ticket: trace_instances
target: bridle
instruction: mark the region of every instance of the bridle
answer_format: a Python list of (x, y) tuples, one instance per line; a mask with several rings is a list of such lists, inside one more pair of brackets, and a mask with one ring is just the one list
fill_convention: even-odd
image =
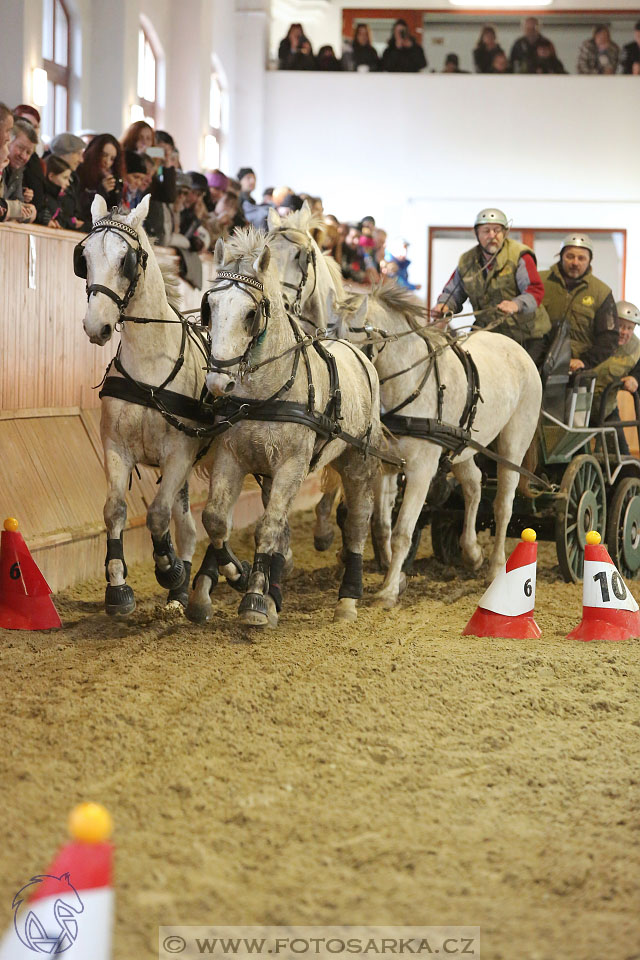
[[(118, 308), (119, 315), (115, 327), (124, 320), (142, 320), (149, 322), (147, 318), (122, 317), (124, 312), (135, 293), (141, 274), (146, 271), (148, 252), (142, 247), (138, 233), (134, 228), (127, 224), (110, 217), (106, 217), (96, 221), (87, 237), (77, 244), (74, 250), (74, 272), (81, 278), (87, 279), (86, 261), (84, 255), (84, 245), (90, 236), (97, 233), (111, 231), (120, 233), (124, 237), (128, 247), (123, 266), (124, 277), (129, 280), (129, 285), (122, 299), (113, 289), (100, 284), (86, 284), (87, 300), (94, 294), (101, 293), (113, 300)], [(135, 247), (130, 243), (130, 239), (135, 240)]]
[[(271, 313), (270, 300), (264, 294), (264, 285), (257, 278), (244, 274), (236, 274), (229, 271), (219, 270), (213, 282), (213, 286), (204, 294), (203, 303), (207, 302), (207, 306), (202, 311), (203, 322), (210, 319), (210, 309), (208, 305), (208, 294), (224, 291), (236, 286), (253, 300), (263, 319), (264, 323), (253, 335), (246, 349), (242, 354), (227, 360), (221, 360), (211, 355), (208, 361), (207, 369), (211, 372), (217, 372), (224, 371), (235, 366), (239, 366), (241, 374), (248, 365), (248, 360), (253, 347), (262, 342), (267, 332), (268, 323)], [(253, 290), (259, 291), (263, 295), (259, 297), (254, 295)]]
[(287, 305), (287, 309), (291, 310), (296, 318), (301, 318), (302, 308), (302, 294), (308, 281), (309, 271), (309, 262), (313, 265), (314, 283), (310, 296), (315, 292), (317, 285), (317, 259), (316, 252), (313, 246), (299, 245), (286, 234), (287, 227), (273, 230), (294, 246), (299, 246), (299, 251), (294, 259), (301, 273), (301, 279), (298, 285), (293, 284), (286, 281), (281, 281), (281, 286), (295, 291), (295, 296), (292, 303)]

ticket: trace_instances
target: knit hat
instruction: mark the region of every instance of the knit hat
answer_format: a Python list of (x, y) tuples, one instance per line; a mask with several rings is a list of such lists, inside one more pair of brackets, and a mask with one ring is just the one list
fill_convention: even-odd
[(255, 177), (255, 173), (253, 169), (249, 167), (241, 167), (238, 172), (236, 179), (241, 181), (243, 177), (249, 174), (253, 174)]
[(127, 174), (146, 174), (147, 171), (144, 157), (131, 150), (127, 150), (125, 153), (125, 166)]
[(224, 191), (228, 188), (228, 179), (221, 171), (211, 171), (206, 174), (206, 177), (209, 187)]
[(59, 155), (64, 155), (80, 151), (84, 151), (86, 145), (82, 139), (69, 132), (64, 132), (54, 137), (50, 143), (50, 152)]

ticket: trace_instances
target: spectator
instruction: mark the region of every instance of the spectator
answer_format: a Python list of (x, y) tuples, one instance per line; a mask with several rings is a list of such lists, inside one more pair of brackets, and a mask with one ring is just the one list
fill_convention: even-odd
[(272, 196), (273, 202), (277, 209), (280, 205), (281, 206), (286, 197), (290, 195), (294, 192), (290, 187), (286, 186), (282, 186), (274, 188)]
[(68, 163), (54, 154), (49, 154), (46, 160), (46, 175), (44, 183), (44, 196), (43, 205), (39, 213), (38, 221), (53, 228), (74, 229), (76, 224), (75, 211), (75, 201), (73, 195), (67, 193), (71, 181), (72, 171)]
[(536, 46), (542, 40), (547, 40), (539, 33), (539, 23), (536, 17), (529, 17), (524, 20), (523, 27), (523, 35), (516, 40), (511, 49), (510, 62), (513, 73), (534, 73), (536, 61)]
[[(9, 162), (9, 154), (8, 143), (2, 142), (0, 145), (0, 222), (5, 222), (9, 218), (9, 207), (8, 203), (4, 198), (4, 183), (3, 174)], [(20, 216), (22, 213), (22, 209), (20, 206), (19, 210)], [(3, 122), (0, 118), (0, 124)]]
[(299, 23), (292, 23), (286, 36), (280, 43), (278, 53), (278, 69), (290, 69), (289, 60), (294, 54), (298, 52), (303, 35), (302, 25)]
[(576, 71), (580, 74), (587, 74), (610, 75), (615, 74), (618, 65), (619, 49), (617, 45), (611, 41), (609, 29), (606, 25), (600, 24), (593, 28), (592, 39), (584, 41), (580, 48)]
[(30, 223), (35, 221), (37, 211), (35, 206), (32, 202), (34, 192), (28, 188), (23, 188), (23, 175), (25, 166), (34, 152), (38, 138), (31, 124), (24, 120), (16, 119), (11, 130), (11, 138), (9, 144), (9, 162), (3, 173), (4, 187), (4, 200), (8, 201), (15, 201), (9, 205), (7, 218)]
[(70, 221), (75, 229), (83, 229), (84, 223), (81, 212), (81, 196), (82, 190), (77, 172), (78, 167), (82, 161), (85, 145), (82, 139), (68, 132), (60, 134), (53, 138), (50, 144), (51, 154), (61, 158), (68, 164), (72, 172), (69, 185), (66, 191), (66, 202), (73, 211), (70, 216)]
[(418, 72), (427, 66), (427, 61), (422, 46), (418, 44), (410, 34), (406, 22), (402, 19), (398, 19), (394, 24), (392, 33), (382, 58), (382, 70), (386, 72)]
[(255, 205), (256, 201), (251, 195), (256, 185), (256, 176), (254, 170), (248, 167), (241, 167), (237, 174), (237, 180), (239, 181), (241, 190), (239, 196), (240, 202), (244, 209), (244, 204)]
[(262, 201), (263, 204), (268, 204), (273, 205), (273, 201), (274, 187), (270, 186), (263, 190)]
[(164, 150), (164, 165), (170, 165), (177, 168), (180, 166), (180, 162), (179, 153), (175, 145), (173, 137), (166, 131), (155, 131), (155, 144)]
[(536, 57), (534, 63), (534, 73), (539, 74), (567, 74), (562, 62), (558, 59), (553, 43), (545, 38), (541, 38), (536, 45)]
[(366, 23), (358, 23), (355, 29), (352, 42), (345, 52), (343, 59), (345, 69), (360, 72), (376, 72), (380, 70), (380, 59), (371, 42), (370, 30)]
[(10, 139), (10, 132), (14, 122), (13, 115), (8, 107), (2, 102), (0, 102), (0, 147), (4, 144), (8, 144)]
[(342, 64), (337, 58), (331, 45), (323, 45), (319, 51), (316, 60), (316, 68), (321, 71), (342, 71)]
[(234, 228), (246, 226), (246, 221), (240, 208), (239, 195), (229, 189), (218, 202), (215, 208), (215, 215), (224, 235), (228, 235)]
[(378, 271), (380, 272), (380, 265), (384, 258), (387, 239), (387, 231), (376, 227), (373, 234), (375, 245), (374, 257), (378, 267)]
[(32, 193), (32, 202), (37, 211), (36, 222), (43, 223), (40, 212), (44, 204), (45, 185), (43, 167), (38, 152), (40, 144), (40, 124), (41, 120), (39, 111), (35, 107), (25, 104), (21, 104), (14, 109), (14, 117), (22, 119), (31, 124), (38, 138), (38, 143), (23, 171), (23, 189), (28, 188)]
[(477, 44), (473, 52), (474, 63), (476, 72), (486, 74), (492, 72), (492, 64), (495, 53), (505, 53), (497, 42), (495, 29), (489, 25), (485, 25), (482, 30)]
[(77, 170), (80, 186), (80, 218), (88, 225), (92, 223), (91, 206), (96, 195), (100, 194), (105, 200), (108, 208), (119, 205), (122, 199), (124, 173), (123, 164), (123, 152), (117, 139), (112, 134), (102, 134), (94, 138), (85, 151), (83, 159)]
[(640, 20), (634, 25), (634, 41), (624, 46), (621, 59), (622, 69), (622, 73), (627, 74), (638, 74), (640, 70), (634, 70), (634, 65), (640, 65)]
[(356, 224), (347, 224), (347, 231), (342, 248), (341, 266), (343, 277), (354, 282), (361, 283), (366, 282), (367, 277), (363, 254), (360, 247), (360, 233)]
[(320, 245), (322, 250), (330, 255), (337, 263), (341, 263), (342, 251), (342, 244), (339, 238), (338, 229), (338, 221), (333, 215), (327, 215), (324, 220), (323, 229)]
[(296, 52), (292, 53), (288, 61), (287, 69), (292, 70), (316, 70), (316, 60), (313, 54), (312, 48), (309, 40), (304, 35), (301, 39), (299, 48)]
[(503, 51), (496, 51), (493, 56), (491, 63), (491, 68), (490, 73), (495, 74), (511, 74), (512, 72), (508, 59)]
[(446, 57), (442, 73), (453, 73), (457, 74), (468, 73), (468, 71), (459, 70), (459, 59), (458, 55), (454, 53), (450, 53)]
[(207, 173), (206, 176), (209, 188), (209, 192), (210, 198), (214, 206), (223, 195), (228, 188), (228, 179), (224, 173), (218, 169)]
[(123, 182), (122, 204), (132, 210), (137, 206), (142, 198), (144, 193), (145, 182), (147, 177), (147, 167), (143, 156), (127, 149), (124, 153), (124, 164), (125, 170)]
[(155, 146), (155, 137), (153, 129), (146, 121), (136, 121), (130, 125), (121, 138), (121, 146), (123, 151), (133, 151), (137, 153), (145, 153), (149, 147)]
[(197, 171), (191, 171), (188, 175), (190, 179), (190, 188), (187, 194), (183, 209), (180, 216), (180, 232), (190, 241), (192, 250), (199, 252), (205, 245), (202, 237), (197, 234), (198, 229), (210, 215), (205, 202), (205, 196), (209, 197), (209, 189), (206, 177)]
[(385, 255), (385, 262), (395, 263), (396, 269), (392, 273), (397, 282), (402, 286), (410, 290), (415, 291), (421, 289), (421, 284), (415, 284), (411, 283), (408, 276), (408, 272), (411, 261), (407, 258), (409, 243), (404, 239), (397, 242), (397, 249), (395, 254), (391, 253), (388, 250)]

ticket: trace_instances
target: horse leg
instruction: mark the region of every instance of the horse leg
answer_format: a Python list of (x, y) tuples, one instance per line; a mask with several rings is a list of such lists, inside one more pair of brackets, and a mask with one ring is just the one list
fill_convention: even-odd
[(362, 574), (363, 553), (373, 509), (374, 494), (373, 489), (373, 478), (368, 470), (364, 473), (361, 466), (361, 473), (348, 469), (353, 465), (349, 463), (346, 469), (341, 472), (346, 509), (343, 514), (341, 525), (344, 567), (338, 602), (334, 611), (334, 621), (355, 621), (357, 617), (357, 600), (361, 598), (363, 593)]
[[(290, 544), (290, 530), (288, 520), (286, 522), (286, 547), (283, 548), (285, 559), (283, 574), (283, 578), (286, 579), (292, 575), (294, 569), (293, 558), (293, 553)], [(262, 481), (261, 491), (263, 507), (266, 509), (271, 492), (272, 480), (270, 477), (264, 477)]]
[[(497, 489), (494, 504), (495, 532), (494, 543), (489, 565), (488, 579), (492, 581), (505, 563), (505, 539), (512, 512), (514, 495), (520, 479), (519, 474), (502, 464), (497, 465)], [(521, 464), (531, 440), (532, 433), (530, 412), (523, 408), (522, 415), (518, 409), (503, 429), (498, 438), (498, 453), (516, 464)]]
[(195, 550), (197, 538), (196, 527), (190, 507), (188, 480), (179, 491), (172, 508), (172, 515), (175, 527), (177, 550), (185, 569), (185, 577), (182, 585), (170, 590), (167, 599), (167, 608), (183, 611), (188, 601), (193, 554)]
[(329, 549), (334, 539), (334, 532), (331, 522), (331, 514), (336, 494), (336, 489), (325, 491), (315, 508), (315, 522), (313, 531), (314, 539), (314, 547), (319, 552), (323, 552)]
[(391, 541), (392, 553), (391, 563), (388, 570), (381, 590), (376, 594), (376, 598), (382, 601), (385, 607), (391, 607), (396, 603), (400, 590), (403, 564), (410, 547), (415, 526), (437, 467), (441, 451), (434, 444), (424, 444), (421, 458), (415, 458), (405, 469), (406, 482), (403, 500), (393, 532)]
[(483, 559), (482, 549), (477, 539), (476, 526), (477, 512), (481, 497), (481, 487), (482, 473), (472, 457), (467, 460), (452, 465), (452, 471), (462, 488), (465, 504), (465, 509), (463, 529), (460, 540), (464, 565), (476, 572), (482, 565)]
[(172, 510), (179, 490), (184, 487), (191, 469), (191, 461), (181, 449), (170, 454), (161, 465), (162, 477), (158, 492), (148, 509), (146, 522), (152, 537), (156, 580), (163, 587), (169, 590), (179, 589), (184, 583), (187, 575), (183, 562), (176, 554), (171, 540), (170, 523)]
[(127, 511), (125, 493), (131, 471), (134, 465), (121, 451), (110, 447), (105, 447), (105, 467), (108, 491), (104, 507), (104, 519), (107, 531), (107, 549), (105, 561), (105, 573), (107, 581), (105, 596), (105, 610), (108, 615), (125, 616), (133, 612), (136, 604), (132, 588), (126, 583), (127, 571), (123, 549), (123, 532), (126, 522)]
[(264, 514), (257, 524), (255, 534), (255, 553), (247, 590), (238, 610), (241, 622), (251, 626), (277, 626), (278, 616), (282, 606), (282, 595), (281, 580), (285, 562), (285, 552), (287, 548), (288, 527), (287, 518), (293, 502), (307, 473), (306, 462), (298, 456), (287, 461), (280, 466), (273, 477), (270, 495)]
[(231, 586), (242, 592), (246, 589), (249, 565), (240, 563), (226, 544), (232, 524), (232, 511), (242, 489), (245, 475), (235, 460), (225, 449), (221, 447), (212, 466), (208, 500), (202, 515), (203, 524), (211, 541), (193, 582), (193, 591), (189, 598), (186, 612), (188, 619), (198, 623), (203, 623), (211, 619), (212, 607), (210, 596), (217, 584), (220, 571)]
[(391, 562), (391, 548), (392, 516), (393, 506), (397, 492), (397, 475), (387, 475), (380, 473), (375, 480), (374, 489), (374, 503), (371, 530), (374, 553), (381, 571), (387, 571)]

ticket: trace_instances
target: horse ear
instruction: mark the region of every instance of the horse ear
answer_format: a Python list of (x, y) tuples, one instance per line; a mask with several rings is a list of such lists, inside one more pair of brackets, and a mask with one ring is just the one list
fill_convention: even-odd
[(271, 257), (271, 252), (269, 247), (266, 243), (260, 255), (254, 263), (253, 268), (258, 275), (264, 274), (268, 268)]
[(308, 219), (311, 215), (311, 208), (307, 199), (305, 199), (302, 206), (301, 211)]
[(222, 237), (219, 237), (215, 244), (214, 251), (214, 265), (215, 269), (219, 269), (223, 265), (224, 259), (224, 242)]
[(94, 223), (107, 215), (108, 210), (106, 202), (103, 196), (98, 193), (97, 192), (91, 206), (91, 212), (92, 222)]
[(129, 224), (136, 229), (142, 226), (148, 215), (151, 196), (150, 194), (146, 194), (129, 216)]
[(274, 230), (281, 226), (282, 222), (281, 218), (276, 209), (270, 206), (268, 213), (267, 223), (270, 231)]
[(364, 326), (365, 324), (369, 304), (367, 296), (363, 296), (362, 301), (353, 315), (353, 326)]

